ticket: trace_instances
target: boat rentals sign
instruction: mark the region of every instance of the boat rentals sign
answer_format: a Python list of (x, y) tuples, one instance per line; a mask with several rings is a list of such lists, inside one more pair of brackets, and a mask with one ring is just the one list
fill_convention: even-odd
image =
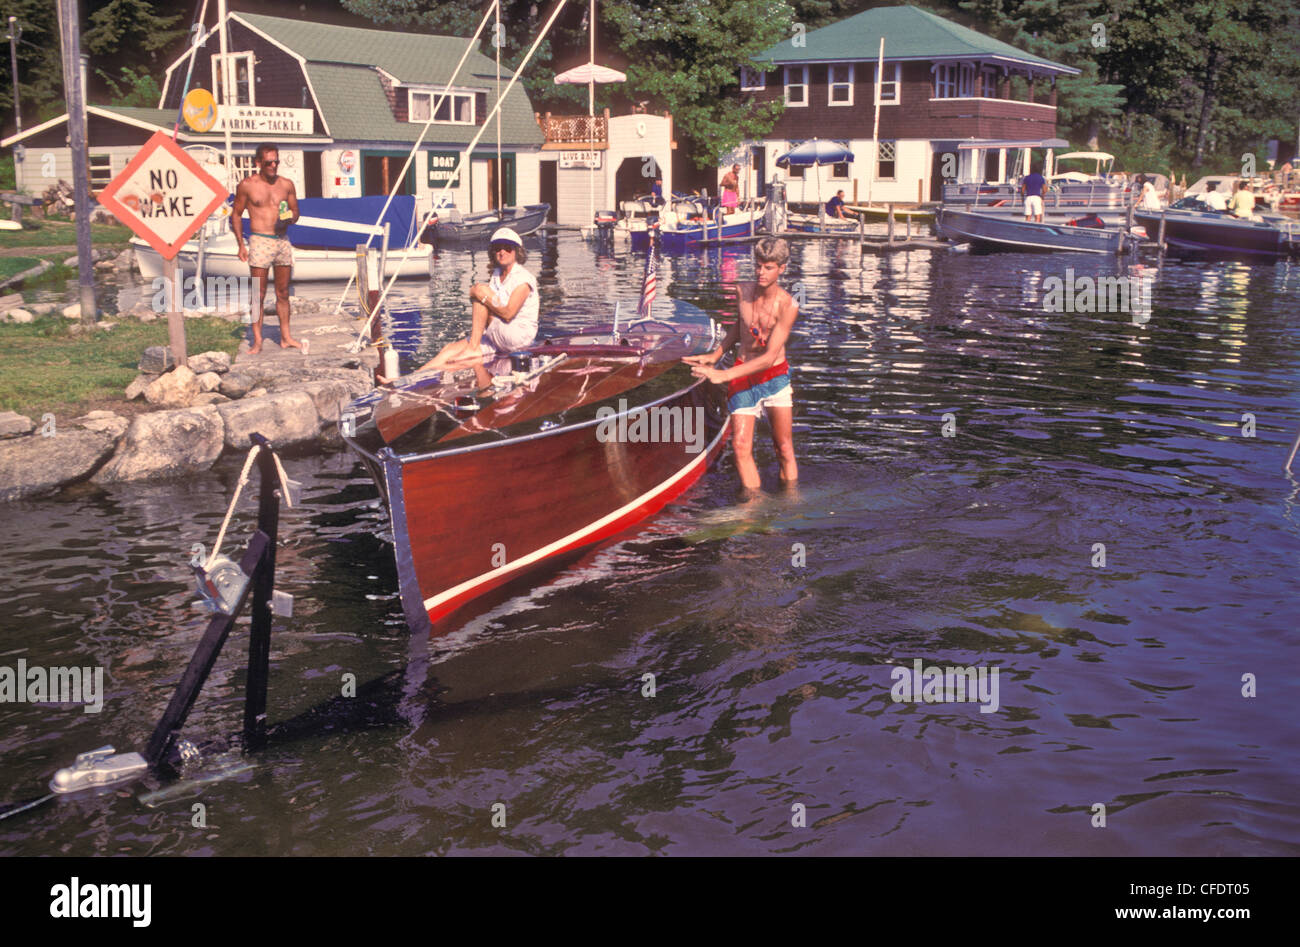
[(229, 196), (228, 190), (184, 151), (164, 132), (157, 132), (140, 150), (121, 173), (101, 193), (98, 202), (167, 259), (173, 259), (185, 243)]

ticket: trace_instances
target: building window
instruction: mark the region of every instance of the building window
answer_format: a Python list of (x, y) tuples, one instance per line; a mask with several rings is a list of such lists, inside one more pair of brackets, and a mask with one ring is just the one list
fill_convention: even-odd
[(741, 91), (761, 91), (765, 89), (765, 85), (766, 73), (760, 70), (748, 67), (742, 66), (740, 72), (740, 83)]
[(89, 166), (90, 186), (91, 190), (101, 190), (111, 182), (113, 177), (111, 156), (106, 154), (90, 154), (89, 159)]
[(808, 82), (808, 66), (791, 67), (787, 65), (784, 69), (784, 102), (786, 106), (807, 106), (808, 102), (807, 90)]
[(997, 92), (998, 72), (996, 68), (986, 67), (982, 70), (983, 74), (983, 97), (988, 98), (997, 98)]
[(896, 141), (881, 141), (878, 146), (877, 167), (877, 180), (894, 180), (896, 175)]
[(805, 175), (805, 166), (788, 165), (787, 168), (787, 174), (788, 178), (802, 180)]
[(849, 164), (846, 162), (832, 164), (831, 179), (849, 179)]
[(429, 121), (431, 107), (437, 102), (434, 122), (454, 124), (475, 124), (474, 93), (450, 92), (444, 96), (439, 93), (424, 91), (409, 90), (408, 111), (409, 121), (423, 123)]
[[(254, 106), (254, 80), (253, 73), (255, 60), (253, 52), (229, 53), (232, 78), (232, 105)], [(221, 89), (222, 73), (220, 53), (211, 56), (213, 81), (212, 85), (214, 97), (219, 104), (225, 104)]]
[(934, 98), (953, 98), (957, 96), (958, 83), (957, 76), (958, 67), (954, 64), (937, 64), (933, 67), (934, 77)]
[(850, 64), (846, 65), (828, 65), (829, 106), (853, 106), (854, 65)]
[[(886, 64), (884, 67), (883, 80), (876, 83), (878, 101), (882, 104), (899, 104), (901, 100), (901, 63)], [(873, 66), (873, 70), (878, 67)]]
[(958, 93), (959, 97), (973, 97), (974, 93), (974, 77), (975, 73), (974, 66), (970, 64), (961, 64), (958, 79)]

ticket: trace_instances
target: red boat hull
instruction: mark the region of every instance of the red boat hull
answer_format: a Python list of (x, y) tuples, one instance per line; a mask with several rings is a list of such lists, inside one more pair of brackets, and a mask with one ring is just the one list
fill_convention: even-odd
[(411, 457), (381, 449), (378, 456), (393, 527), (402, 604), (412, 630), (429, 629), (432, 624), (473, 599), (554, 558), (615, 535), (655, 514), (696, 482), (721, 451), (729, 426), (720, 389), (699, 381), (648, 408), (695, 410), (704, 427), (694, 454), (682, 440), (638, 441), (598, 436), (603, 427), (595, 421), (561, 427), (533, 435)]

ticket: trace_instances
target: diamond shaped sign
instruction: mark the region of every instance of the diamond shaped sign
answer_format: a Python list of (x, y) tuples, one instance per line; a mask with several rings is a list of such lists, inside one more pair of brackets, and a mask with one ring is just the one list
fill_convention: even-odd
[(100, 193), (99, 202), (166, 259), (173, 259), (185, 243), (229, 196), (227, 189), (185, 152), (165, 132), (157, 132), (141, 149), (122, 172)]

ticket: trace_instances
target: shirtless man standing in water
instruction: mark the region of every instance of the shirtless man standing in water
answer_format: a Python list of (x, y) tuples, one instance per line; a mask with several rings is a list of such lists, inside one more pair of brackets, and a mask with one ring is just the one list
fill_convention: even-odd
[[(249, 262), (251, 275), (257, 280), (253, 308), (253, 342), (249, 354), (258, 354), (262, 347), (263, 307), (268, 271), (273, 265), (277, 314), (280, 326), (282, 348), (302, 348), (302, 344), (291, 337), (289, 322), (290, 317), (289, 288), (293, 262), (291, 245), (286, 235), (287, 227), (298, 219), (299, 213), (294, 184), (290, 179), (278, 176), (278, 150), (275, 145), (261, 144), (254, 157), (259, 170), (242, 181), (237, 187), (231, 218), (241, 261)], [(244, 243), (241, 219), (246, 208), (250, 219), (251, 233), (247, 248)], [(280, 204), (286, 204), (291, 217), (280, 219)]]
[[(778, 284), (790, 255), (785, 239), (768, 237), (757, 242), (754, 252), (756, 282), (739, 285), (739, 320), (730, 326), (721, 344), (712, 352), (683, 359), (692, 366), (692, 374), (714, 383), (729, 383), (729, 406), (732, 413), (732, 442), (736, 466), (744, 488), (756, 492), (762, 485), (752, 453), (754, 432), (760, 414), (766, 411), (779, 460), (781, 482), (788, 487), (797, 482), (798, 472), (792, 437), (792, 394), (784, 347), (798, 315), (797, 302)], [(733, 367), (723, 370), (711, 367), (739, 340), (741, 351)]]

